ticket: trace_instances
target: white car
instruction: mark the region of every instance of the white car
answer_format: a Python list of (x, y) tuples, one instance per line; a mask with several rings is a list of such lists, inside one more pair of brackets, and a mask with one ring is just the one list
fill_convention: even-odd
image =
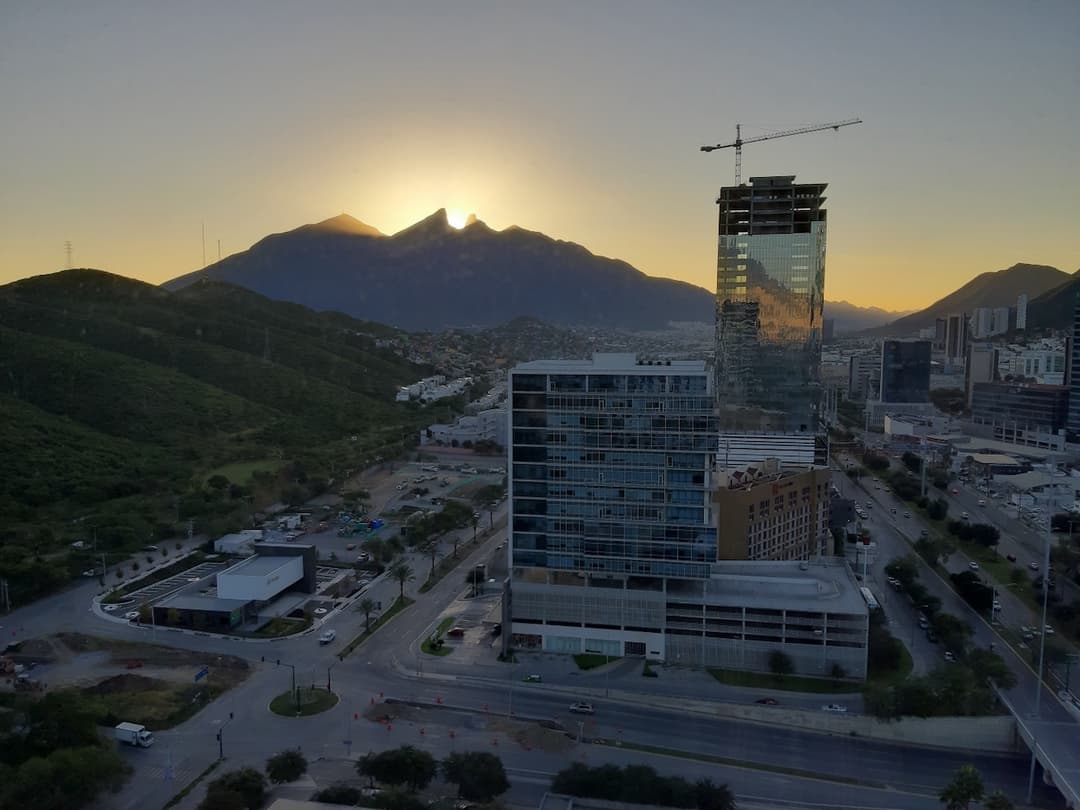
[(981, 498), (977, 502), (979, 506), (985, 506), (986, 504), (986, 500)]
[(954, 654), (950, 651), (944, 651), (944, 659), (948, 662), (955, 662), (956, 658)]
[(1048, 636), (1053, 635), (1055, 631), (1053, 627), (1049, 625), (1044, 625), (1044, 634)]
[(573, 713), (591, 715), (595, 713), (595, 711), (592, 704), (583, 702), (575, 702), (569, 706), (569, 711)]
[(847, 713), (848, 710), (847, 707), (839, 704), (829, 704), (822, 706), (822, 711), (834, 713)]
[(969, 568), (974, 571), (979, 571), (980, 567), (979, 563), (975, 561), (970, 561), (968, 565)]
[(96, 570), (92, 569), (88, 569), (81, 574), (85, 577), (93, 577), (97, 576)]
[(336, 639), (336, 630), (331, 629), (322, 633), (319, 637), (319, 641), (320, 645), (324, 645), (328, 644), (332, 642)]

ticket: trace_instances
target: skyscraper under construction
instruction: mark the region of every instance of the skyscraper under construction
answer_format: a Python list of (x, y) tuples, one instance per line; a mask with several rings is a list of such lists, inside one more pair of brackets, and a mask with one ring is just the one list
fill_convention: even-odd
[[(746, 445), (735, 437), (772, 436), (777, 449), (771, 455), (794, 462), (820, 463), (825, 457), (820, 425), (820, 374), (826, 234), (825, 183), (796, 184), (794, 176), (751, 177), (749, 184), (721, 188), (719, 203), (716, 330), (716, 389), (721, 429), (732, 443)], [(725, 439), (721, 437), (720, 454), (723, 462)]]

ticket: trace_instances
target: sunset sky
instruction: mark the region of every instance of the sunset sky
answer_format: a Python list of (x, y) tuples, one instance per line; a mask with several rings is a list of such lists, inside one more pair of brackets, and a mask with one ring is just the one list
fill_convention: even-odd
[(702, 154), (699, 145), (731, 141), (738, 121), (744, 136), (858, 116), (863, 125), (745, 147), (743, 175), (784, 174), (830, 183), (826, 298), (895, 309), (920, 308), (981, 272), (1023, 261), (1080, 269), (1080, 4), (1073, 0), (719, 2), (238, 2), (8, 2), (0, 6), (0, 283), (65, 267), (64, 241), (73, 243), (74, 262), (157, 283), (201, 266), (200, 228), (205, 224), (207, 259), (242, 250), (266, 235), (346, 212), (390, 234), (440, 208), (475, 213), (495, 229), (519, 224), (630, 262), (644, 272), (715, 288), (715, 194), (733, 179), (733, 150)]

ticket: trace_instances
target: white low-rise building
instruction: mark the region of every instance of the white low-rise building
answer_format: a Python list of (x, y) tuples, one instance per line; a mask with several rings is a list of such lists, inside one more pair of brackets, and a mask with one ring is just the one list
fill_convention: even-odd
[(420, 433), (420, 444), (462, 445), (466, 442), (473, 444), (482, 441), (492, 442), (505, 447), (507, 440), (507, 410), (504, 406), (483, 411), (474, 415), (460, 417), (453, 425), (433, 424)]

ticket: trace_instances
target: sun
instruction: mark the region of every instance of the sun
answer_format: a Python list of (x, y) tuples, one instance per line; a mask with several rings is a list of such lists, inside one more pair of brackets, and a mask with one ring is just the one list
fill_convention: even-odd
[(447, 222), (450, 226), (456, 229), (463, 229), (466, 225), (468, 220), (468, 216), (467, 212), (457, 209), (448, 209), (446, 214)]

